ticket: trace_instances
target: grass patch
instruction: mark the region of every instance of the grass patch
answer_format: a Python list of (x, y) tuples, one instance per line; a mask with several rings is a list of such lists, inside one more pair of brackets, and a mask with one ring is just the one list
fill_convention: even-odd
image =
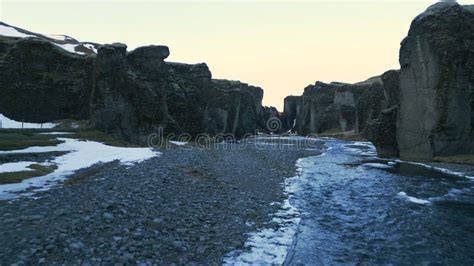
[(138, 146), (126, 141), (117, 139), (111, 136), (99, 131), (95, 130), (81, 130), (74, 133), (76, 134), (67, 136), (66, 137), (82, 140), (87, 140), (99, 142), (103, 143), (110, 146), (123, 147), (138, 147)]
[(31, 171), (26, 171), (12, 172), (0, 173), (0, 184), (6, 184), (19, 183), (26, 179), (42, 176), (52, 173), (56, 168), (57, 170), (57, 166), (45, 166), (37, 164), (31, 164), (31, 165), (27, 167), (33, 170)]
[(340, 134), (344, 132), (339, 128), (333, 128), (328, 130), (327, 130), (321, 133), (322, 134), (328, 134), (326, 135), (335, 134)]
[(461, 164), (474, 165), (474, 155), (472, 154), (465, 154), (467, 155), (462, 155), (448, 156), (442, 157), (440, 156), (433, 159), (436, 162), (440, 162), (457, 164)]
[(82, 182), (86, 179), (96, 174), (97, 174), (103, 170), (105, 166), (103, 165), (97, 165), (86, 169), (74, 174), (64, 181), (64, 185), (73, 185)]
[(6, 131), (0, 132), (0, 150), (12, 150), (23, 149), (34, 146), (54, 146), (63, 142), (58, 140), (57, 140), (55, 136), (49, 135), (44, 135), (36, 134), (32, 131), (21, 131), (17, 130), (15, 131)]
[(341, 140), (354, 141), (367, 141), (367, 138), (361, 134), (360, 133), (356, 133), (352, 131), (348, 132), (337, 132), (339, 133), (331, 132), (325, 132), (318, 135), (320, 137), (329, 137)]

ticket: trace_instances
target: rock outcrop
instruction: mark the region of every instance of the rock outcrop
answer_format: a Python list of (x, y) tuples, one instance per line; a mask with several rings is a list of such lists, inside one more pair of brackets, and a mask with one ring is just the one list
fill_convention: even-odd
[[(474, 154), (474, 6), (461, 6), (453, 2), (440, 2), (430, 7), (413, 21), (408, 35), (402, 43), (400, 53), (401, 71), (388, 71), (382, 75), (357, 84), (332, 83), (328, 84), (319, 82), (306, 88), (303, 96), (290, 96), (285, 99), (284, 125), (302, 134), (321, 133), (329, 131), (338, 132), (351, 130), (361, 133), (374, 144), (380, 157), (399, 157), (409, 160), (431, 160), (438, 155), (442, 157), (465, 154)], [(293, 121), (297, 122), (293, 128)]]
[(474, 14), (471, 7), (464, 7), (454, 3), (446, 3), (442, 2), (432, 6), (414, 20), (407, 36), (402, 43), (400, 53), (400, 63), (401, 67), (400, 78), (400, 108), (397, 131), (401, 158), (409, 160), (429, 160), (436, 156), (447, 156), (466, 153), (474, 154)]
[(284, 123), (285, 127), (301, 134), (306, 135), (312, 133), (339, 132), (346, 132), (350, 131), (364, 133), (367, 129), (367, 122), (372, 119), (378, 116), (382, 107), (381, 103), (384, 96), (382, 83), (379, 78), (374, 78), (365, 82), (354, 84), (350, 84), (334, 82), (329, 84), (321, 82), (306, 87), (302, 96), (290, 96), (285, 99), (284, 108)]
[(20, 121), (40, 123), (66, 118), (77, 119), (87, 119), (90, 114), (89, 104), (92, 86), (93, 56), (79, 56), (65, 51), (50, 42), (41, 39), (33, 38), (24, 39), (18, 38), (11, 38), (0, 36), (0, 112), (10, 118)]
[(121, 44), (103, 45), (99, 50), (95, 64), (94, 79), (95, 83), (92, 95), (91, 114), (91, 120), (96, 128), (120, 138), (136, 143), (144, 143), (147, 135), (157, 131), (162, 128), (165, 134), (174, 134), (178, 135), (184, 133), (194, 136), (200, 133), (207, 133), (213, 135), (220, 133), (231, 133), (238, 137), (248, 133), (253, 133), (257, 130), (264, 130), (264, 107), (262, 107), (263, 90), (237, 81), (219, 80), (211, 80), (211, 73), (205, 64), (191, 65), (165, 62), (164, 60), (169, 54), (168, 48), (163, 46), (153, 46), (141, 47), (127, 53), (125, 45)]
[(53, 42), (17, 29), (22, 34), (28, 33), (28, 37), (0, 37), (0, 113), (15, 120), (40, 123), (63, 119), (73, 119), (90, 120), (93, 127), (104, 132), (133, 143), (145, 144), (148, 135), (163, 129), (163, 133), (177, 135), (185, 133), (189, 136), (205, 133), (213, 135), (221, 133), (231, 133), (238, 137), (258, 131), (266, 131), (266, 118), (279, 115), (276, 109), (262, 107), (263, 89), (237, 81), (221, 80), (214, 80), (206, 64), (191, 65), (164, 61), (170, 54), (167, 46), (151, 46), (141, 47), (129, 52), (124, 44), (101, 45), (97, 54), (86, 55), (66, 51)]
[(368, 127), (365, 133), (367, 139), (375, 145), (379, 157), (386, 157), (391, 158), (399, 156), (399, 152), (397, 138), (397, 119), (399, 107), (399, 95), (400, 91), (399, 80), (399, 71), (392, 70), (384, 73), (381, 77), (384, 96), (381, 103), (381, 110), (377, 116), (367, 122)]

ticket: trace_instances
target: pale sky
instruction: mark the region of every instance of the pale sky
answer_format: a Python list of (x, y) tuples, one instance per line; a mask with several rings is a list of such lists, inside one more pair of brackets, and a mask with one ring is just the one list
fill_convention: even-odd
[[(80, 40), (101, 43), (123, 42), (127, 44), (130, 50), (143, 45), (158, 44), (169, 46), (172, 55), (166, 60), (187, 63), (207, 63), (214, 78), (238, 80), (261, 87), (265, 90), (264, 104), (275, 106), (281, 111), (284, 97), (290, 95), (301, 95), (304, 87), (318, 80), (325, 81), (358, 82), (392, 69), (399, 69), (398, 54), (400, 43), (407, 33), (412, 19), (436, 1), (423, 0), (403, 1), (267, 1), (226, 1), (222, 0), (208, 1), (90, 1), (86, 0), (50, 1), (0, 0), (0, 21), (35, 32), (46, 34), (65, 34)], [(474, 4), (474, 0), (464, 0), (461, 4)]]

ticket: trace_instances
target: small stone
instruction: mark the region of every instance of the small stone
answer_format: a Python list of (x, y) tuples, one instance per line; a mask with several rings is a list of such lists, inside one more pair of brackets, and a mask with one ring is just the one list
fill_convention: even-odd
[(107, 213), (107, 212), (103, 214), (103, 218), (107, 220), (107, 221), (111, 221), (114, 220), (114, 216), (110, 213)]
[(178, 248), (179, 248), (183, 247), (183, 243), (180, 241), (174, 241), (173, 243), (173, 247)]
[(76, 242), (72, 243), (68, 246), (71, 248), (76, 250), (81, 249), (84, 247), (84, 246), (85, 245), (80, 242)]

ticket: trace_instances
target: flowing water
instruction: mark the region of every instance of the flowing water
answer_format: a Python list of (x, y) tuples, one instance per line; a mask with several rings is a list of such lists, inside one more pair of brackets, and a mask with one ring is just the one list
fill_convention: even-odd
[(300, 213), (293, 240), (286, 256), (285, 264), (431, 264), (474, 265), (474, 181), (468, 178), (451, 175), (427, 169), (414, 164), (376, 160), (373, 146), (364, 142), (344, 142), (335, 140), (327, 142), (328, 148), (322, 156), (302, 159), (299, 163), (301, 173), (296, 183), (290, 202)]

